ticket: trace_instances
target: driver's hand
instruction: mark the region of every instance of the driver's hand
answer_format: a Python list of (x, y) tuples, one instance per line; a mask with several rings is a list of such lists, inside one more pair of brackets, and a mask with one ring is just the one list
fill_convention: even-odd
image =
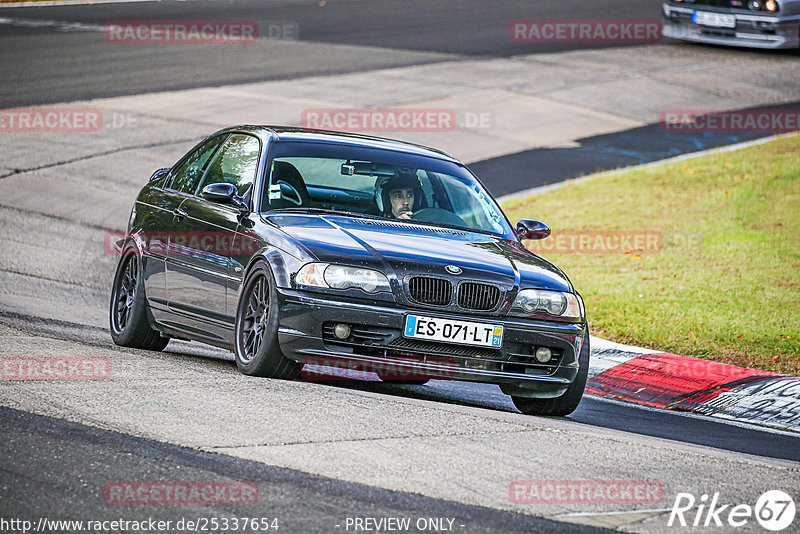
[(413, 212), (411, 211), (404, 211), (399, 214), (398, 219), (407, 219), (405, 220), (411, 219), (411, 217), (413, 214)]

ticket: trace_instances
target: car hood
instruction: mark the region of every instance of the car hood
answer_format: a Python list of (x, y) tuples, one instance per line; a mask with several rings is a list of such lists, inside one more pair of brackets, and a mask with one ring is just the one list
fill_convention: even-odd
[(503, 287), (530, 287), (571, 292), (572, 286), (562, 271), (549, 262), (527, 250), (520, 243), (474, 232), (386, 220), (330, 215), (284, 213), (264, 216), (267, 220), (276, 225), (320, 261), (376, 268), (401, 280), (410, 274), (452, 277), (445, 268), (453, 265), (461, 269), (458, 279), (473, 279), (491, 282)]

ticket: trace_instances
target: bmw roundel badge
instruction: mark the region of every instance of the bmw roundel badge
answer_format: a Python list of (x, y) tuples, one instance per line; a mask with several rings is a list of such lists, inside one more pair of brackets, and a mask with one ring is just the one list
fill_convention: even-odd
[(457, 266), (453, 265), (446, 265), (445, 270), (449, 273), (454, 275), (458, 275), (462, 273), (462, 269)]

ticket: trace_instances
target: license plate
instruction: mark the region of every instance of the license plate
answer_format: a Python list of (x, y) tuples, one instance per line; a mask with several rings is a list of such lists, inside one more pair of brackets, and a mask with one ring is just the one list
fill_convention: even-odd
[(692, 17), (692, 21), (697, 24), (711, 27), (728, 28), (735, 28), (736, 24), (736, 20), (734, 15), (702, 11), (695, 11)]
[(405, 325), (404, 336), (409, 338), (420, 339), (494, 348), (502, 348), (503, 326), (499, 325), (412, 315), (407, 315)]

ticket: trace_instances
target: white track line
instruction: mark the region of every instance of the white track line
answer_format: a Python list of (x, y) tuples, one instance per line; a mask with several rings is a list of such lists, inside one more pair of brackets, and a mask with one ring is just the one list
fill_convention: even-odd
[(5, 7), (9, 8), (16, 7), (41, 7), (64, 6), (89, 5), (119, 3), (152, 2), (158, 2), (162, 0), (65, 0), (61, 1), (57, 0), (52, 1), (32, 2), (18, 2), (0, 3), (0, 9)]
[(104, 26), (99, 24), (76, 22), (20, 18), (0, 17), (0, 25), (8, 25), (17, 27), (34, 28), (50, 27), (55, 28), (59, 31), (68, 32), (103, 32)]

